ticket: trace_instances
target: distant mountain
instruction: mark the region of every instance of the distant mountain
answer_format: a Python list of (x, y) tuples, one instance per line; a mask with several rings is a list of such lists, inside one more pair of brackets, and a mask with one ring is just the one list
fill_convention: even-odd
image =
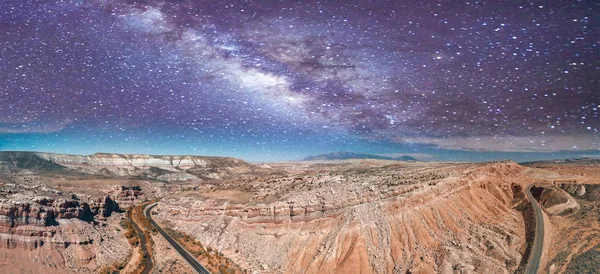
[(153, 179), (166, 182), (181, 181), (195, 181), (227, 178), (239, 174), (259, 169), (259, 168), (242, 160), (228, 157), (192, 156), (178, 156), (131, 154), (101, 153), (90, 155), (76, 155), (38, 152), (8, 151), (0, 151), (0, 173), (11, 173), (28, 172), (63, 175), (68, 174), (116, 177)]
[(600, 159), (594, 158), (570, 158), (566, 159), (545, 160), (525, 162), (518, 163), (521, 165), (533, 166), (538, 165), (561, 165), (584, 166), (600, 166)]
[(318, 155), (316, 156), (309, 156), (303, 159), (304, 161), (323, 160), (336, 160), (359, 159), (372, 159), (387, 160), (410, 161), (419, 161), (415, 158), (410, 156), (389, 157), (369, 154), (362, 153), (346, 152), (334, 152), (334, 153)]

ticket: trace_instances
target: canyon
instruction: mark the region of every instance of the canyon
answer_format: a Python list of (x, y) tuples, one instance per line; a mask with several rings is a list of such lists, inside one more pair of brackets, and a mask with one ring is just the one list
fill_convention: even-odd
[[(598, 225), (600, 164), (594, 162), (540, 163), (521, 165), (510, 161), (486, 163), (410, 162), (374, 159), (321, 160), (254, 165), (238, 159), (221, 157), (132, 155), (103, 153), (86, 156), (30, 152), (0, 152), (0, 268), (11, 267), (17, 272), (98, 272), (112, 265), (123, 264), (122, 273), (136, 273), (139, 247), (128, 242), (123, 224), (128, 209), (152, 201), (157, 203), (151, 214), (166, 229), (201, 244), (207, 252), (234, 264), (236, 273), (242, 269), (250, 273), (510, 273), (521, 272), (527, 264), (535, 225), (531, 204), (524, 191), (528, 185), (535, 185), (533, 193), (547, 220), (541, 269), (555, 274), (585, 268), (600, 246), (600, 229)], [(148, 234), (153, 244), (151, 254), (154, 264), (151, 272), (191, 273), (191, 269), (157, 232)], [(566, 242), (557, 240), (559, 233), (568, 237)]]

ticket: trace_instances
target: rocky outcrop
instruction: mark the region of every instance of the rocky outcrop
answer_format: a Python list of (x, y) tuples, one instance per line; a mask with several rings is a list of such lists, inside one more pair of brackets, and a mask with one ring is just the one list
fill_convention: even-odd
[(64, 166), (73, 167), (80, 166), (129, 167), (146, 168), (155, 167), (171, 171), (182, 170), (186, 170), (196, 168), (214, 168), (244, 166), (250, 166), (250, 164), (238, 159), (226, 157), (183, 156), (169, 156), (155, 155), (98, 153), (89, 156), (46, 153), (35, 153), (40, 157), (47, 160)]
[(24, 258), (16, 257), (14, 262), (4, 264), (3, 269), (21, 264), (31, 264), (42, 258), (46, 259), (50, 256), (54, 257), (53, 261), (60, 264), (51, 264), (53, 270), (61, 270), (65, 273), (72, 271), (76, 272), (97, 273), (102, 266), (125, 259), (131, 253), (131, 249), (118, 227), (118, 216), (111, 216), (104, 225), (99, 225), (82, 221), (78, 219), (59, 219), (57, 225), (42, 227), (30, 225), (25, 225), (14, 227), (4, 231), (0, 231), (0, 250), (7, 253), (25, 254)]
[(125, 185), (119, 185), (114, 187), (112, 194), (116, 201), (126, 207), (138, 202), (139, 197), (143, 194), (141, 187), (133, 185), (123, 186)]
[(107, 196), (108, 197), (91, 199), (87, 202), (82, 202), (78, 200), (61, 198), (57, 199), (49, 197), (35, 197), (30, 201), (0, 200), (0, 226), (9, 227), (15, 227), (24, 225), (45, 226), (51, 226), (57, 224), (57, 219), (72, 219), (74, 218), (85, 221), (91, 221), (98, 214), (104, 217), (108, 217), (113, 212), (119, 209), (118, 205), (111, 198)]
[(558, 187), (572, 195), (578, 198), (581, 198), (585, 200), (592, 201), (600, 201), (600, 185), (596, 185), (590, 184), (592, 185), (578, 184), (559, 184)]
[(41, 227), (54, 226), (58, 224), (59, 220), (76, 219), (83, 221), (89, 222), (93, 221), (96, 216), (101, 217), (108, 217), (113, 212), (118, 210), (119, 206), (110, 196), (102, 195), (95, 196), (81, 195), (71, 192), (64, 192), (48, 186), (42, 177), (25, 175), (15, 175), (10, 178), (11, 182), (6, 182), (0, 183), (0, 227), (8, 228), (12, 228), (20, 226), (36, 226)]
[[(55, 179), (54, 175), (48, 177), (19, 173), (0, 176), (0, 251), (7, 253), (26, 254), (26, 264), (42, 259), (51, 262), (47, 264), (59, 269), (87, 272), (96, 272), (102, 266), (124, 258), (131, 249), (119, 229), (119, 207), (114, 197), (118, 197), (125, 200), (135, 200), (141, 193), (141, 188), (136, 186), (121, 186), (112, 188), (113, 196), (101, 191), (89, 191), (85, 185), (79, 186), (82, 193), (73, 187), (61, 188), (54, 188), (48, 178)], [(14, 260), (23, 259), (18, 256)], [(64, 176), (71, 176), (65, 172)], [(23, 263), (13, 262), (17, 265)], [(61, 266), (55, 264), (60, 262)]]
[(579, 203), (570, 195), (566, 191), (554, 186), (543, 188), (538, 199), (542, 207), (548, 214), (553, 215), (563, 215), (571, 213), (576, 211), (580, 209)]

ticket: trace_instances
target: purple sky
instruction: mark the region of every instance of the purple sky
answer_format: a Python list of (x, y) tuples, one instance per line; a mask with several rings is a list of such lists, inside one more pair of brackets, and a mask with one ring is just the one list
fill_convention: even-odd
[(89, 153), (100, 151), (230, 155), (258, 160), (290, 159), (320, 152), (347, 150), (383, 154), (406, 153), (436, 155), (440, 159), (452, 159), (454, 154), (469, 151), (480, 158), (504, 152), (586, 154), (598, 155), (600, 144), (599, 22), (600, 7), (597, 1), (536, 1), (528, 3), (509, 1), (246, 1), (34, 1), (9, 0), (0, 2), (0, 149), (50, 150), (60, 152)]

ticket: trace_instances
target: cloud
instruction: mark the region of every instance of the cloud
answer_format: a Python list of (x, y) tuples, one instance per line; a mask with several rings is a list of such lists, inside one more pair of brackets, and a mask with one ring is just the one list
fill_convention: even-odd
[(63, 129), (69, 124), (69, 121), (61, 121), (43, 122), (35, 121), (37, 122), (19, 123), (14, 123), (0, 122), (0, 134), (4, 133), (11, 134), (34, 133), (49, 133), (61, 131)]
[(418, 137), (396, 138), (395, 142), (412, 143), (416, 143), (436, 146), (441, 149), (474, 151), (505, 152), (545, 152), (568, 151), (592, 150), (596, 149), (600, 150), (600, 136), (593, 134), (585, 135), (581, 134), (579, 135), (571, 135), (567, 136), (559, 135), (517, 136), (490, 136), (450, 137), (446, 138)]

